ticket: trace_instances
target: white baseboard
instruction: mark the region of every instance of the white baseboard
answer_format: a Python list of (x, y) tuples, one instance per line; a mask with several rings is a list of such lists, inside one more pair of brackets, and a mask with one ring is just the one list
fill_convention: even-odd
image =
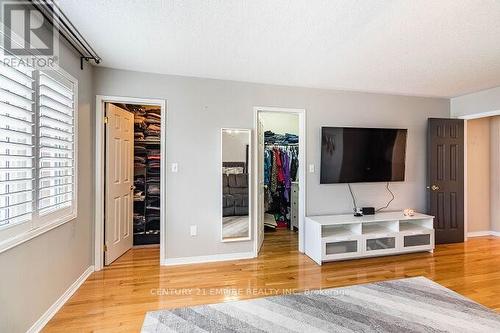
[(94, 267), (90, 265), (77, 280), (72, 283), (72, 284), (50, 307), (31, 327), (27, 332), (28, 333), (40, 332), (44, 327), (50, 320), (60, 309), (85, 281), (94, 271)]
[(166, 258), (161, 264), (166, 266), (179, 265), (191, 264), (204, 263), (222, 261), (238, 260), (243, 259), (248, 259), (255, 258), (254, 252), (253, 251), (249, 252), (235, 253), (223, 254), (211, 255), (190, 257), (174, 258)]
[(489, 231), (481, 231), (469, 232), (467, 233), (467, 237), (472, 237), (489, 236), (495, 236), (500, 237), (500, 232), (488, 230)]

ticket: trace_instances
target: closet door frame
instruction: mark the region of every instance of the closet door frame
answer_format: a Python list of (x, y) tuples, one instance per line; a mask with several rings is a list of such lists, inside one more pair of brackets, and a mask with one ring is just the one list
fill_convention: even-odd
[(167, 217), (166, 213), (167, 165), (167, 157), (166, 153), (167, 139), (166, 127), (167, 119), (166, 100), (162, 99), (150, 99), (130, 97), (96, 95), (95, 138), (95, 175), (94, 194), (95, 206), (94, 229), (94, 270), (98, 271), (102, 269), (104, 265), (104, 198), (105, 162), (105, 103), (114, 103), (144, 105), (158, 106), (161, 110), (161, 120), (160, 153), (162, 157), (160, 163), (160, 259), (160, 265), (164, 265), (166, 256), (166, 235)]
[[(307, 155), (306, 134), (306, 110), (298, 108), (288, 108), (274, 107), (256, 106), (254, 109), (254, 119), (253, 152), (254, 170), (258, 170), (258, 162), (259, 146), (258, 142), (259, 130), (258, 122), (260, 113), (290, 113), (299, 115), (299, 205), (298, 209), (299, 221), (299, 229), (298, 231), (299, 239), (298, 251), (304, 253), (304, 243), (305, 237), (304, 224), (306, 213), (306, 159)], [(254, 245), (253, 247), (254, 255), (258, 256), (260, 248), (258, 240), (258, 213), (260, 215), (258, 201), (258, 188), (261, 175), (257, 172), (254, 172), (253, 179), (253, 184), (254, 188), (253, 195), (253, 224), (254, 234), (253, 241)]]

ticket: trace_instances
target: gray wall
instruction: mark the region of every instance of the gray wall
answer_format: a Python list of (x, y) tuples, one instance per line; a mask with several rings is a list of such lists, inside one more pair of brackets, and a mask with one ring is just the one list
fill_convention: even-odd
[[(303, 108), (307, 111), (307, 163), (316, 165), (316, 174), (307, 173), (306, 210), (307, 215), (335, 213), (346, 213), (351, 211), (351, 201), (346, 185), (319, 185), (320, 146), (320, 126), (363, 126), (408, 128), (407, 169), (405, 182), (391, 184), (397, 197), (390, 209), (414, 208), (420, 211), (425, 211), (426, 141), (427, 117), (449, 117), (449, 99), (423, 98), (276, 86), (207, 79), (191, 78), (126, 71), (103, 68), (95, 68), (95, 94), (167, 99), (167, 163), (179, 162), (179, 173), (168, 173), (167, 198), (167, 258), (171, 258), (252, 251), (252, 242), (220, 243), (220, 178), (220, 127), (253, 128), (253, 106), (265, 106)], [(383, 206), (389, 198), (382, 184), (357, 184), (353, 186), (360, 205)], [(192, 223), (198, 225), (198, 237), (189, 236), (189, 227)]]
[(79, 127), (78, 136), (78, 218), (0, 254), (0, 332), (25, 332), (68, 288), (92, 263), (93, 259), (91, 252), (93, 245), (92, 235), (93, 207), (93, 136), (92, 132), (94, 95), (92, 89), (92, 78), (93, 70), (91, 66), (86, 66), (84, 71), (80, 71), (80, 60), (66, 45), (61, 45), (60, 56), (60, 64), (65, 70), (78, 79), (79, 87), (78, 123)]
[(471, 115), (479, 113), (495, 111), (500, 111), (500, 87), (490, 89), (481, 91), (457, 97), (451, 99), (450, 103), (451, 107), (451, 113), (452, 117), (458, 117), (467, 115)]

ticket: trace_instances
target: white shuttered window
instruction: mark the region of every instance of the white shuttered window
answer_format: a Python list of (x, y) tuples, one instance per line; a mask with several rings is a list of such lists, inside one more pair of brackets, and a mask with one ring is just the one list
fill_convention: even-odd
[(76, 217), (76, 102), (77, 81), (62, 71), (34, 71), (26, 67), (9, 67), (7, 63), (0, 62), (0, 252), (51, 227), (68, 221)]
[(39, 213), (43, 215), (67, 207), (71, 207), (74, 199), (74, 95), (73, 83), (61, 77), (54, 77), (40, 72), (39, 79), (39, 178), (38, 203)]
[(34, 115), (34, 74), (31, 69), (19, 67), (13, 68), (1, 63), (0, 68), (0, 189), (0, 229), (12, 227), (32, 220), (33, 211), (34, 173), (34, 159), (35, 155), (34, 144), (34, 126), (35, 122)]

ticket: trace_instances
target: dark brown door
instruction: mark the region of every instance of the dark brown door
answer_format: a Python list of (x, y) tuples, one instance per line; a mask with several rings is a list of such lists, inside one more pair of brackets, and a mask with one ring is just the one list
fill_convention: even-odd
[(464, 124), (462, 119), (448, 119), (428, 118), (428, 182), (427, 186), (428, 214), (435, 216), (434, 223), (436, 244), (464, 242)]

